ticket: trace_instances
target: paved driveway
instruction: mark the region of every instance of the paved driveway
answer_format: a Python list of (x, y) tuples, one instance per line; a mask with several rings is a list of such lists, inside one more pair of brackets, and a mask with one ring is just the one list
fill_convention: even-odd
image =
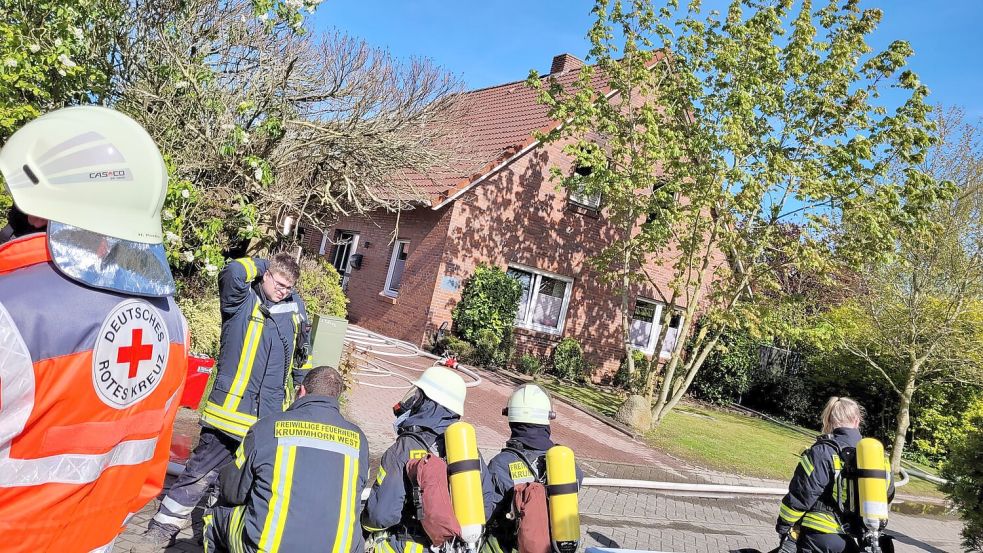
[[(696, 497), (673, 493), (617, 488), (590, 487), (581, 492), (583, 545), (674, 552), (729, 552), (744, 548), (756, 548), (766, 551), (776, 546), (774, 527), (778, 497), (739, 496)], [(665, 481), (775, 486), (779, 483), (699, 470), (655, 450), (570, 405), (556, 401), (557, 418), (552, 427), (555, 441), (572, 447), (587, 476)], [(360, 385), (351, 393), (346, 406), (347, 414), (366, 431), (375, 463), (394, 438), (391, 406), (404, 395), (409, 382), (434, 362), (431, 358), (369, 355), (362, 360), (366, 371), (359, 377)], [(482, 383), (468, 390), (464, 419), (474, 424), (480, 448), (487, 459), (501, 448), (508, 436), (508, 426), (501, 412), (516, 381), (499, 373), (477, 370)], [(894, 513), (889, 527), (897, 537), (898, 552), (928, 551), (933, 553), (959, 551), (960, 520), (950, 516), (916, 516)], [(127, 532), (119, 538), (117, 551), (128, 551), (129, 537), (146, 526), (156, 507), (156, 501), (135, 516)], [(200, 527), (187, 528), (171, 551), (199, 552)], [(186, 411), (181, 415), (181, 428), (193, 433), (194, 412)]]

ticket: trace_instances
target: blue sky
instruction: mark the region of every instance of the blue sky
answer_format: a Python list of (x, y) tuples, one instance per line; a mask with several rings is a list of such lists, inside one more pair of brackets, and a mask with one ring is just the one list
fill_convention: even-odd
[[(583, 0), (527, 0), (523, 2), (496, 0), (475, 1), (399, 0), (326, 0), (314, 15), (314, 26), (325, 30), (335, 27), (379, 47), (387, 48), (397, 57), (427, 57), (462, 79), (469, 88), (477, 88), (525, 78), (532, 67), (546, 73), (553, 55), (567, 52), (583, 58), (589, 48), (585, 35), (591, 21), (590, 10), (594, 2)], [(931, 102), (963, 106), (971, 117), (983, 117), (983, 0), (866, 0), (863, 6), (884, 8), (885, 16), (871, 43), (880, 48), (896, 39), (909, 40), (917, 53), (910, 64), (932, 91)], [(706, 5), (723, 3), (709, 0)]]

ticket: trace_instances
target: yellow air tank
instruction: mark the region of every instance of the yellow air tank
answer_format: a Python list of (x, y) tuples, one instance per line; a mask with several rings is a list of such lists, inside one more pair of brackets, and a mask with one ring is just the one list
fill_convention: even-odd
[(578, 499), (578, 487), (574, 454), (570, 448), (563, 446), (554, 446), (546, 452), (547, 487), (551, 540), (554, 551), (558, 553), (573, 553), (577, 548), (580, 538), (580, 529)]
[(482, 533), (482, 529), (485, 519), (478, 450), (473, 425), (460, 421), (449, 426), (445, 432), (445, 442), (447, 455), (450, 492), (454, 511), (462, 530), (462, 537), (471, 549), (475, 551)]
[(886, 465), (883, 446), (879, 441), (873, 438), (863, 438), (856, 447), (856, 453), (858, 473), (858, 485), (861, 517), (868, 528), (873, 531), (879, 530), (882, 522), (888, 519), (889, 509), (887, 495), (889, 473)]

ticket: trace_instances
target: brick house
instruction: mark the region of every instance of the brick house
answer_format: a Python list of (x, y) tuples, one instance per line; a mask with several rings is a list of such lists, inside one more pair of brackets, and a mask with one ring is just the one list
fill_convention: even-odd
[[(517, 354), (530, 353), (544, 358), (562, 337), (572, 336), (581, 343), (598, 380), (614, 373), (623, 355), (620, 326), (621, 297), (617, 290), (601, 283), (587, 261), (622, 234), (606, 222), (601, 198), (569, 194), (549, 178), (549, 167), (557, 165), (566, 170), (575, 170), (559, 143), (543, 146), (532, 137), (535, 130), (547, 130), (555, 125), (523, 80), (464, 93), (469, 104), (468, 123), (473, 132), (475, 154), (488, 163), (475, 175), (456, 175), (427, 178), (422, 188), (430, 199), (399, 215), (397, 238), (391, 243), (398, 214), (381, 210), (364, 215), (343, 216), (322, 232), (306, 232), (306, 247), (327, 257), (340, 271), (349, 300), (350, 322), (395, 338), (424, 346), (439, 328), (450, 329), (452, 308), (460, 298), (462, 285), (480, 262), (504, 268), (523, 283), (523, 294), (515, 326)], [(631, 291), (632, 338), (637, 347), (653, 354), (656, 322), (660, 320), (662, 307), (652, 287), (641, 285)], [(554, 57), (550, 73), (564, 84), (574, 81), (583, 62), (568, 53)], [(663, 286), (672, 276), (671, 268), (647, 267)], [(678, 316), (670, 323), (675, 329), (679, 325)]]

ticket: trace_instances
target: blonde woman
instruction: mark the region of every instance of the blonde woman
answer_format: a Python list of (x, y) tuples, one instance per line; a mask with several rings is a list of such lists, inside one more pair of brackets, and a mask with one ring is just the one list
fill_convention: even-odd
[[(821, 418), (823, 435), (803, 453), (789, 486), (789, 493), (782, 499), (776, 529), (784, 541), (794, 526), (800, 526), (797, 542), (797, 552), (835, 553), (860, 551), (856, 538), (862, 530), (862, 523), (858, 516), (844, 510), (841, 504), (847, 494), (847, 487), (836, 482), (845, 458), (853, 455), (861, 436), (859, 429), (863, 419), (863, 410), (857, 402), (849, 398), (833, 396), (826, 402)], [(888, 488), (889, 500), (894, 498), (893, 481)]]

